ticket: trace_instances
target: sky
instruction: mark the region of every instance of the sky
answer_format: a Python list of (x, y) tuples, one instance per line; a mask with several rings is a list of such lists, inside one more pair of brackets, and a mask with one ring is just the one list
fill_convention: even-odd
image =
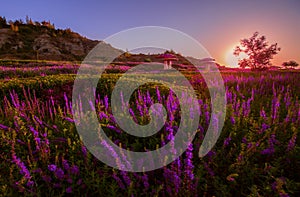
[(35, 21), (49, 20), (58, 28), (63, 29), (70, 28), (74, 31), (88, 38), (93, 39), (102, 40), (114, 34), (129, 28), (144, 26), (160, 26), (175, 29), (185, 33), (194, 38), (203, 45), (214, 58), (221, 64), (228, 64), (232, 58), (231, 50), (239, 43), (240, 39), (249, 38), (256, 31), (265, 36), (270, 44), (277, 43), (282, 50), (276, 55), (272, 61), (273, 64), (280, 65), (285, 61), (294, 60), (300, 64), (300, 0), (254, 0), (250, 1), (236, 0), (212, 0), (194, 1), (190, 0), (182, 1), (175, 0), (171, 1), (162, 0), (158, 1), (135, 0), (121, 1), (77, 0), (61, 1), (63, 0), (11, 0), (9, 1), (1, 1), (0, 16), (4, 16), (8, 20), (23, 19), (24, 22), (27, 15)]

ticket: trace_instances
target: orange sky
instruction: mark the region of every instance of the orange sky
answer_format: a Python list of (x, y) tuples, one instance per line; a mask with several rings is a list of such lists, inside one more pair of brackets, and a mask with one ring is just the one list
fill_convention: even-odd
[[(300, 35), (300, 31), (289, 32), (280, 28), (275, 26), (274, 28), (269, 27), (255, 28), (251, 28), (257, 30), (261, 35), (265, 35), (269, 44), (277, 43), (281, 49), (271, 62), (275, 65), (281, 65), (285, 61), (294, 60), (300, 63), (300, 38), (295, 40), (289, 38), (296, 38)], [(228, 52), (238, 44), (240, 39), (244, 38), (248, 38), (252, 36), (254, 32), (248, 33), (252, 30), (248, 29), (241, 29), (237, 28), (231, 30), (236, 32), (232, 35), (231, 32), (223, 32), (226, 39), (217, 38), (212, 42), (216, 43), (214, 44), (205, 45), (213, 57), (221, 64), (227, 64), (226, 60)], [(214, 46), (219, 46), (219, 48), (212, 47)]]

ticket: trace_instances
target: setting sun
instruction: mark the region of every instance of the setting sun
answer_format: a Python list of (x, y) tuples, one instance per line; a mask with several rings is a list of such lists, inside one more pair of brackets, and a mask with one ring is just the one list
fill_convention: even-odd
[(228, 67), (239, 67), (239, 63), (238, 65), (239, 60), (240, 60), (247, 57), (248, 56), (244, 53), (242, 53), (238, 56), (235, 56), (233, 53), (236, 45), (231, 47), (227, 51), (225, 55), (225, 60)]

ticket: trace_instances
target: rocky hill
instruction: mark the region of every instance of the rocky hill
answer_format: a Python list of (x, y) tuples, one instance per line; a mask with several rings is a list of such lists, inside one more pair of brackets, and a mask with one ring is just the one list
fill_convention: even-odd
[(70, 61), (79, 61), (83, 60), (90, 50), (96, 46), (100, 42), (110, 50), (120, 52), (120, 51), (101, 41), (91, 40), (80, 35), (68, 29), (63, 30), (59, 29), (55, 29), (53, 25), (49, 22), (45, 22), (40, 23), (36, 22), (28, 22), (25, 24), (20, 21), (6, 23), (1, 16), (0, 19), (0, 59), (45, 60)]

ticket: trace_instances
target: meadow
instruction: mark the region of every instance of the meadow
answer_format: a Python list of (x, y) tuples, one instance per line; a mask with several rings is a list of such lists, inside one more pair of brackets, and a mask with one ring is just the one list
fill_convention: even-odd
[[(196, 90), (201, 108), (201, 114), (198, 129), (193, 142), (181, 156), (170, 164), (162, 168), (147, 172), (129, 172), (117, 170), (102, 163), (87, 150), (76, 130), (72, 114), (72, 89), (78, 66), (69, 64), (43, 65), (2, 65), (0, 69), (0, 173), (0, 196), (7, 196), (155, 196), (300, 196), (300, 190), (300, 73), (295, 70), (257, 72), (253, 71), (237, 72), (225, 71), (221, 72), (226, 88), (227, 102), (225, 123), (218, 141), (211, 151), (203, 158), (198, 158), (198, 151), (211, 118), (210, 98), (204, 81), (198, 73), (188, 72), (183, 73)], [(174, 137), (180, 116), (179, 104), (171, 90), (158, 84), (149, 84), (141, 87), (132, 95), (131, 102), (132, 106), (131, 115), (136, 122), (146, 125), (149, 120), (148, 109), (153, 103), (160, 102), (165, 106), (171, 117), (159, 133), (147, 139), (138, 139), (126, 134), (117, 126), (111, 113), (110, 96), (116, 82), (122, 74), (122, 68), (118, 73), (108, 72), (100, 79), (97, 88), (95, 105), (99, 121), (108, 136), (116, 145), (135, 151), (147, 151), (164, 145)], [(116, 158), (126, 165), (126, 158), (115, 154)]]

